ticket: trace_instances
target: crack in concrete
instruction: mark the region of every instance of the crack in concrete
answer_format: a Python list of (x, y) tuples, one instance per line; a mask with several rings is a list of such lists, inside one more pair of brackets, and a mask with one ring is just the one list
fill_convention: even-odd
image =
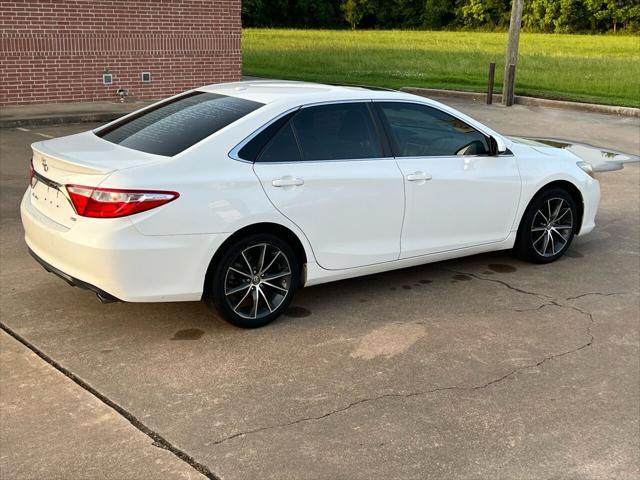
[(421, 391), (405, 393), (393, 393), (383, 394), (373, 397), (363, 398), (352, 402), (342, 407), (320, 415), (300, 418), (289, 422), (261, 427), (233, 434), (216, 441), (211, 445), (218, 445), (243, 436), (277, 428), (284, 428), (306, 422), (323, 420), (331, 416), (348, 410), (356, 406), (388, 398), (408, 398), (436, 393), (444, 391), (476, 391), (484, 389), (504, 381), (522, 371), (539, 367), (548, 362), (580, 351), (593, 345), (595, 338), (592, 332), (592, 327), (594, 323), (594, 319), (591, 313), (572, 305), (562, 305), (559, 301), (547, 295), (515, 287), (501, 280), (485, 278), (476, 274), (451, 270), (453, 273), (470, 276), (479, 280), (496, 283), (514, 291), (546, 300), (542, 305), (531, 309), (513, 310), (518, 312), (539, 310), (549, 306), (574, 310), (587, 318), (586, 333), (588, 340), (575, 348), (555, 354), (547, 355), (537, 362), (512, 369), (507, 373), (483, 384), (472, 386), (452, 386), (440, 387)]
[(557, 303), (553, 302), (547, 302), (549, 303), (544, 303), (536, 307), (521, 309), (513, 309), (512, 311), (520, 313), (525, 312), (538, 311), (546, 307), (551, 306), (558, 306)]
[[(591, 346), (594, 341), (592, 326), (594, 322), (592, 314), (572, 305), (564, 305), (558, 300), (548, 295), (516, 287), (502, 280), (484, 277), (473, 273), (450, 270), (454, 273), (468, 276), (483, 281), (492, 282), (519, 293), (536, 297), (544, 302), (537, 307), (526, 309), (513, 309), (517, 312), (536, 311), (549, 306), (554, 306), (573, 310), (588, 318), (586, 332), (588, 340), (577, 347), (563, 352), (546, 356), (537, 362), (512, 369), (508, 372), (498, 377), (479, 385), (469, 386), (448, 386), (413, 392), (403, 393), (390, 393), (364, 398), (351, 402), (347, 405), (320, 415), (300, 418), (289, 422), (255, 428), (230, 435), (212, 443), (212, 445), (218, 445), (240, 437), (278, 428), (284, 428), (306, 422), (319, 421), (348, 410), (356, 406), (389, 398), (409, 398), (427, 395), (445, 391), (476, 391), (484, 389), (504, 381), (524, 370), (539, 367), (548, 362), (577, 352)], [(209, 478), (215, 480), (219, 479), (207, 467), (197, 462), (191, 457), (175, 447), (157, 433), (151, 430), (126, 410), (96, 390), (74, 374), (66, 369), (0, 322), (0, 328), (29, 348), (35, 353), (79, 385), (113, 408), (126, 418), (137, 428), (154, 440), (153, 445), (168, 450)], [(596, 292), (582, 294), (575, 297), (567, 297), (567, 301), (590, 295), (601, 295), (606, 296), (628, 294), (626, 293), (603, 293)]]
[(555, 300), (553, 297), (543, 294), (531, 291), (525, 290), (521, 288), (515, 287), (504, 281), (493, 278), (489, 278), (473, 273), (465, 272), (454, 270), (448, 270), (451, 272), (456, 274), (469, 276), (478, 280), (496, 283), (516, 292), (536, 297), (542, 299), (551, 300)]
[(574, 300), (588, 296), (609, 296), (626, 295), (630, 295), (635, 293), (633, 292), (615, 292), (609, 293), (593, 292), (589, 292), (591, 293), (586, 293), (575, 296), (565, 298), (566, 301)]
[(15, 332), (4, 323), (0, 322), (0, 329), (22, 344), (39, 357), (69, 379), (124, 417), (137, 429), (149, 437), (153, 440), (152, 445), (159, 448), (167, 450), (199, 472), (211, 480), (221, 480), (208, 467), (203, 464), (198, 462), (192, 457), (172, 444), (161, 435), (148, 427), (132, 414), (123, 407), (100, 392), (69, 370), (54, 360), (33, 344)]
[[(580, 308), (573, 305), (566, 305), (559, 302), (561, 301), (548, 295), (536, 292), (524, 290), (513, 286), (504, 281), (480, 276), (476, 274), (464, 272), (457, 272), (450, 270), (453, 272), (467, 275), (482, 281), (498, 283), (512, 290), (522, 293), (535, 296), (541, 299), (548, 299), (549, 301), (536, 308), (531, 309), (515, 310), (513, 311), (529, 311), (538, 310), (548, 306), (555, 306), (562, 308), (571, 309), (588, 318), (586, 332), (589, 337), (589, 341), (577, 348), (566, 352), (555, 355), (553, 358), (558, 358), (579, 351), (592, 345), (594, 341), (594, 337), (591, 331), (594, 321), (592, 313), (585, 311)], [(573, 297), (568, 297), (565, 301), (591, 295), (591, 292)], [(619, 293), (613, 293), (611, 294), (599, 294), (605, 296), (621, 294)], [(549, 359), (543, 359), (537, 366)]]

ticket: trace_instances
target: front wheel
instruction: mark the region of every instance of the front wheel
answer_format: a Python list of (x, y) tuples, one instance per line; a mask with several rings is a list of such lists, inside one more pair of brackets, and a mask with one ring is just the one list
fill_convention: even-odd
[(557, 260), (567, 251), (574, 237), (577, 218), (577, 210), (575, 202), (571, 196), (566, 190), (559, 188), (551, 188), (538, 194), (531, 202), (522, 218), (514, 251), (518, 257), (524, 260), (536, 263), (547, 263)]
[(207, 296), (216, 308), (228, 322), (242, 328), (256, 328), (265, 325), (279, 317), (289, 305), (299, 284), (300, 270), (298, 259), (289, 245), (274, 235), (266, 234), (255, 234), (239, 241), (229, 247), (214, 267), (211, 288)]

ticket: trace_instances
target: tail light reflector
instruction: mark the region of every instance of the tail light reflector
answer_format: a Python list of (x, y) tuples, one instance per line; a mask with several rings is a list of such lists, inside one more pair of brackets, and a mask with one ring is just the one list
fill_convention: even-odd
[(96, 218), (113, 218), (122, 217), (146, 211), (168, 203), (179, 197), (179, 193), (170, 191), (128, 190), (91, 187), (79, 185), (65, 185), (77, 214), (81, 216)]

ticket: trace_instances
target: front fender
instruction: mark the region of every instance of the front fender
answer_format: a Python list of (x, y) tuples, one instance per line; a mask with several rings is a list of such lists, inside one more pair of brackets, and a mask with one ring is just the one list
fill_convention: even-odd
[(551, 148), (540, 149), (514, 143), (513, 150), (517, 158), (522, 181), (522, 191), (521, 202), (514, 226), (512, 231), (517, 231), (521, 219), (534, 196), (548, 185), (555, 182), (568, 182), (579, 192), (582, 202), (582, 221), (580, 226), (579, 235), (588, 233), (595, 227), (595, 218), (600, 198), (600, 189), (599, 182), (590, 176), (576, 164), (581, 160), (569, 151)]

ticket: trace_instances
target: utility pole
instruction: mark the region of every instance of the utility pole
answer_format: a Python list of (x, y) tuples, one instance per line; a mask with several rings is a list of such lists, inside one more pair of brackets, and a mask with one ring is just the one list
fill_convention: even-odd
[(518, 50), (522, 16), (524, 4), (524, 0), (512, 0), (512, 6), (509, 31), (508, 44), (507, 48), (505, 66), (503, 87), (502, 104), (509, 107), (513, 104), (514, 96), (515, 74), (518, 56)]

